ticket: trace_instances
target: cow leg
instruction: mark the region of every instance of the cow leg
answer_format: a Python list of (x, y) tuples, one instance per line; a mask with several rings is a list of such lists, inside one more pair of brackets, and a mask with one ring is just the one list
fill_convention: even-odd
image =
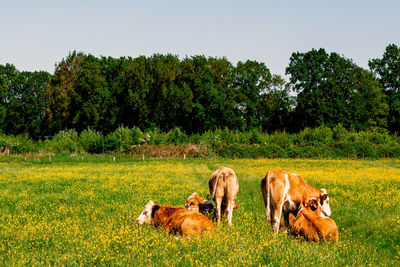
[(221, 205), (222, 199), (218, 198), (216, 198), (216, 207), (217, 215), (216, 213), (217, 219), (217, 224), (219, 224), (221, 219)]
[(271, 224), (273, 227), (275, 234), (278, 234), (279, 230), (280, 222), (282, 211), (282, 201), (278, 201), (276, 204), (275, 208), (274, 206), (272, 217)]
[(290, 213), (286, 213), (282, 216), (284, 216), (284, 224), (285, 228), (289, 228), (290, 224), (289, 221), (289, 217)]
[(229, 226), (233, 225), (232, 224), (233, 208), (234, 204), (233, 200), (229, 201), (228, 200), (227, 209), (227, 217)]
[(271, 211), (270, 200), (270, 196), (268, 192), (269, 189), (267, 187), (267, 181), (265, 177), (261, 182), (261, 189), (264, 202), (264, 204), (266, 211), (266, 221), (268, 225), (271, 221)]
[(272, 221), (271, 212), (271, 208), (270, 206), (266, 206), (266, 220), (267, 224), (270, 224)]

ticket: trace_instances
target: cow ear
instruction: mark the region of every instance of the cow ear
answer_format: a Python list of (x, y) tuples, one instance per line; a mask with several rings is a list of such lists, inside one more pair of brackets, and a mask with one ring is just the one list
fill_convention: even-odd
[(324, 201), (326, 200), (328, 195), (325, 193), (321, 193), (320, 198), (320, 203), (322, 207)]
[(155, 213), (159, 210), (160, 206), (159, 208), (159, 205), (154, 205), (152, 208), (152, 212), (151, 216), (154, 218)]

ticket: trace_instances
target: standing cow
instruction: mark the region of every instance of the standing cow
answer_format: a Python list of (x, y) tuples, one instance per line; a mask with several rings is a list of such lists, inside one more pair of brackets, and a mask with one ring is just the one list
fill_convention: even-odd
[(322, 216), (326, 217), (330, 217), (331, 213), (327, 191), (324, 189), (318, 189), (310, 185), (298, 174), (281, 171), (270, 170), (261, 181), (261, 189), (266, 209), (266, 218), (267, 222), (270, 222), (274, 229), (275, 233), (278, 233), (280, 224), (280, 219), (283, 212), (286, 228), (289, 224), (289, 213), (296, 215), (301, 204), (306, 202), (309, 198), (315, 198), (320, 202), (321, 206)]
[(212, 174), (210, 178), (208, 183), (209, 187), (209, 191), (211, 195), (209, 198), (213, 200), (216, 204), (217, 214), (216, 212), (217, 221), (219, 224), (221, 216), (221, 207), (222, 201), (226, 201), (226, 208), (225, 212), (227, 216), (229, 226), (232, 225), (232, 218), (234, 206), (235, 199), (239, 189), (239, 183), (236, 175), (232, 169), (222, 166)]

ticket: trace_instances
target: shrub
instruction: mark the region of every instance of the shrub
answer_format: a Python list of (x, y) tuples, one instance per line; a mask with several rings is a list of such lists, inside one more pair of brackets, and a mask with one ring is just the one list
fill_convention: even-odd
[(174, 128), (174, 129), (168, 132), (165, 139), (166, 144), (180, 144), (187, 143), (188, 139), (189, 139), (187, 135), (178, 128)]
[(348, 134), (349, 134), (348, 130), (342, 126), (343, 125), (339, 123), (339, 124), (332, 128), (332, 136), (333, 140), (337, 142), (338, 141), (344, 141), (348, 138)]
[(312, 145), (327, 144), (331, 144), (333, 141), (333, 133), (331, 129), (328, 127), (323, 125), (319, 127), (314, 129), (309, 128), (305, 128), (304, 130), (299, 133), (295, 135), (296, 140), (301, 146)]
[[(260, 129), (253, 129), (249, 131), (249, 135), (247, 141), (248, 144), (265, 144), (267, 140), (267, 135), (263, 133)], [(242, 136), (244, 135), (242, 134), (238, 133)], [(245, 131), (244, 133), (246, 133)]]
[(79, 152), (81, 149), (78, 134), (74, 129), (70, 129), (70, 130), (61, 131), (56, 134), (51, 141), (50, 146), (48, 149), (53, 152), (64, 153), (72, 153)]
[(287, 148), (293, 145), (294, 143), (294, 136), (285, 132), (274, 132), (273, 134), (269, 135), (267, 139), (267, 143), (277, 145), (283, 148)]
[(148, 143), (146, 144), (155, 145), (165, 144), (166, 136), (166, 134), (161, 132), (158, 128), (156, 128), (150, 131), (146, 132), (146, 136), (148, 136)]
[(104, 138), (102, 134), (90, 128), (88, 128), (80, 133), (79, 138), (81, 146), (82, 147), (84, 151), (91, 153), (100, 153), (104, 152)]

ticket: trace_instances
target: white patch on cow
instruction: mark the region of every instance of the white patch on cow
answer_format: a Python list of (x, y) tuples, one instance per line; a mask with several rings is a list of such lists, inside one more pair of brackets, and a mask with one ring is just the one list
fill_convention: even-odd
[(321, 206), (321, 217), (327, 218), (331, 216), (331, 211), (329, 201), (330, 203), (329, 197), (327, 193), (326, 189), (320, 189), (323, 193), (327, 195), (327, 199), (324, 200), (322, 205)]
[(291, 200), (291, 196), (288, 193), (291, 187), (290, 184), (290, 183), (287, 172), (286, 174), (285, 172), (285, 186), (283, 196), (284, 194), (284, 198), (282, 210), (283, 214), (285, 214), (295, 210), (296, 208), (296, 204)]
[(290, 212), (296, 210), (296, 204), (291, 200), (291, 196), (289, 195), (288, 194), (283, 205), (282, 210), (283, 214), (289, 213)]
[(291, 198), (289, 194), (288, 196), (288, 192), (290, 189), (290, 184), (289, 180), (288, 175), (287, 173), (284, 174), (285, 178), (285, 185), (283, 194), (282, 203), (286, 200), (288, 199), (290, 200)]
[(189, 196), (188, 200), (190, 200), (192, 197), (197, 196), (197, 192), (195, 192), (190, 196)]
[[(291, 201), (291, 198), (289, 194), (288, 196), (288, 192), (290, 189), (290, 184), (289, 180), (288, 175), (287, 173), (284, 173), (285, 179), (285, 184), (284, 191), (282, 197), (282, 203), (280, 207), (280, 211), (284, 213), (286, 212), (286, 208), (284, 212), (283, 210), (283, 206), (287, 200)], [(276, 217), (275, 217), (275, 224), (274, 226), (276, 234), (279, 230), (279, 224), (280, 218)], [(290, 206), (290, 201), (289, 204)]]
[(146, 224), (150, 224), (153, 222), (152, 213), (152, 209), (155, 204), (154, 203), (151, 199), (145, 206), (143, 210), (139, 216), (136, 220), (136, 221), (139, 225)]

